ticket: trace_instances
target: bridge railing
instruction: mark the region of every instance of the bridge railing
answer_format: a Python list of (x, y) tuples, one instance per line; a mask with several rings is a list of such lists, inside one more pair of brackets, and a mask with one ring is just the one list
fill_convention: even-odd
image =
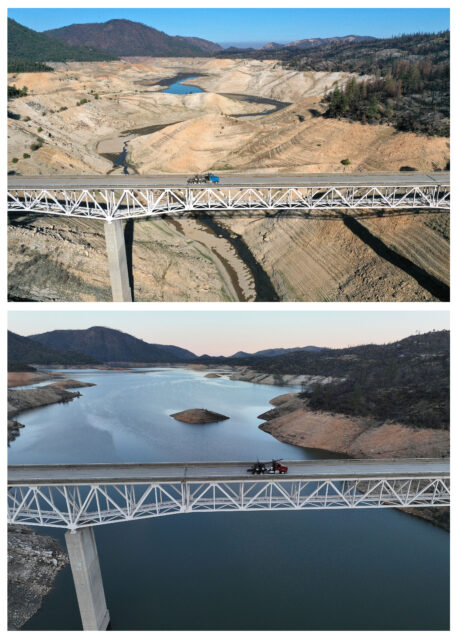
[(449, 210), (450, 206), (450, 185), (415, 185), (410, 186), (340, 186), (246, 187), (164, 188), (160, 187), (144, 188), (100, 188), (96, 187), (79, 189), (47, 188), (34, 189), (20, 188), (8, 188), (8, 212), (25, 212), (109, 220), (150, 216), (191, 211), (216, 211), (303, 210), (310, 211), (332, 209), (433, 209)]
[(70, 529), (184, 513), (230, 511), (333, 509), (351, 509), (409, 507), (449, 506), (450, 499), (449, 477), (434, 475), (416, 478), (412, 476), (399, 477), (341, 478), (330, 479), (323, 477), (306, 479), (277, 476), (265, 476), (233, 480), (195, 480), (147, 482), (117, 482), (53, 484), (16, 484), (8, 487), (8, 522)]

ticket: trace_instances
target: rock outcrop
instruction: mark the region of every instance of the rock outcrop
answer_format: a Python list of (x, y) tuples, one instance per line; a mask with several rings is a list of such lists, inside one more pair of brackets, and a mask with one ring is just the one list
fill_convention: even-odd
[(8, 391), (8, 444), (17, 438), (20, 434), (19, 429), (25, 426), (11, 418), (24, 411), (60, 402), (67, 402), (82, 395), (77, 391), (73, 392), (66, 389), (89, 387), (94, 386), (94, 383), (65, 379), (48, 385), (27, 389), (18, 389), (10, 388)]
[(341, 381), (332, 377), (308, 375), (280, 374), (270, 374), (259, 372), (247, 367), (236, 367), (236, 369), (229, 377), (230, 380), (234, 380), (268, 385), (283, 386), (302, 386), (307, 389), (313, 388), (318, 384), (327, 384)]
[(48, 385), (31, 389), (18, 389), (20, 390), (10, 389), (8, 392), (8, 418), (12, 417), (23, 411), (24, 411), (59, 402), (66, 402), (80, 396), (80, 392), (71, 392), (54, 385)]
[(196, 409), (185, 410), (171, 415), (174, 419), (191, 424), (202, 424), (218, 422), (229, 419), (229, 417), (206, 409)]
[(51, 588), (58, 573), (68, 562), (67, 555), (58, 542), (53, 538), (37, 534), (31, 529), (18, 525), (8, 525), (8, 630), (19, 630), (29, 618), (33, 616), (40, 607), (43, 599)]
[(20, 435), (20, 431), (19, 430), (24, 427), (24, 425), (15, 420), (11, 420), (9, 419), (7, 424), (8, 434), (8, 444), (13, 441)]

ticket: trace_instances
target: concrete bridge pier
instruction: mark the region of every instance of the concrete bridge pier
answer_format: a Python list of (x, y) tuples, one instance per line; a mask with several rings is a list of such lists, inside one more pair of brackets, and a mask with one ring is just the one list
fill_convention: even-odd
[(132, 295), (129, 282), (127, 260), (125, 241), (122, 223), (122, 220), (112, 220), (104, 223), (107, 253), (108, 258), (113, 301), (118, 302), (132, 302)]
[(94, 531), (92, 527), (88, 527), (66, 532), (65, 537), (75, 587), (84, 631), (89, 630), (103, 631), (107, 630), (110, 620), (105, 597)]

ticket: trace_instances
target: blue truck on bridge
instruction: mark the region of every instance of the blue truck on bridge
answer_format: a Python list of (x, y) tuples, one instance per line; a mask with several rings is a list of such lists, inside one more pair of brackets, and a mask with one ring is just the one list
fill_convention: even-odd
[(215, 184), (220, 182), (219, 181), (219, 177), (218, 176), (213, 174), (214, 173), (209, 173), (207, 174), (201, 175), (197, 174), (187, 180), (188, 185), (189, 184), (197, 184), (210, 182)]

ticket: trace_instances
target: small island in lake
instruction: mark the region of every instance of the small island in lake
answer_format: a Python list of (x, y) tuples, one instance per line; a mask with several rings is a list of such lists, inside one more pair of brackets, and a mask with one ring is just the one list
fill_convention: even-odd
[(229, 419), (229, 417), (206, 409), (201, 409), (195, 408), (171, 414), (171, 417), (179, 421), (194, 424), (203, 424), (217, 422)]

